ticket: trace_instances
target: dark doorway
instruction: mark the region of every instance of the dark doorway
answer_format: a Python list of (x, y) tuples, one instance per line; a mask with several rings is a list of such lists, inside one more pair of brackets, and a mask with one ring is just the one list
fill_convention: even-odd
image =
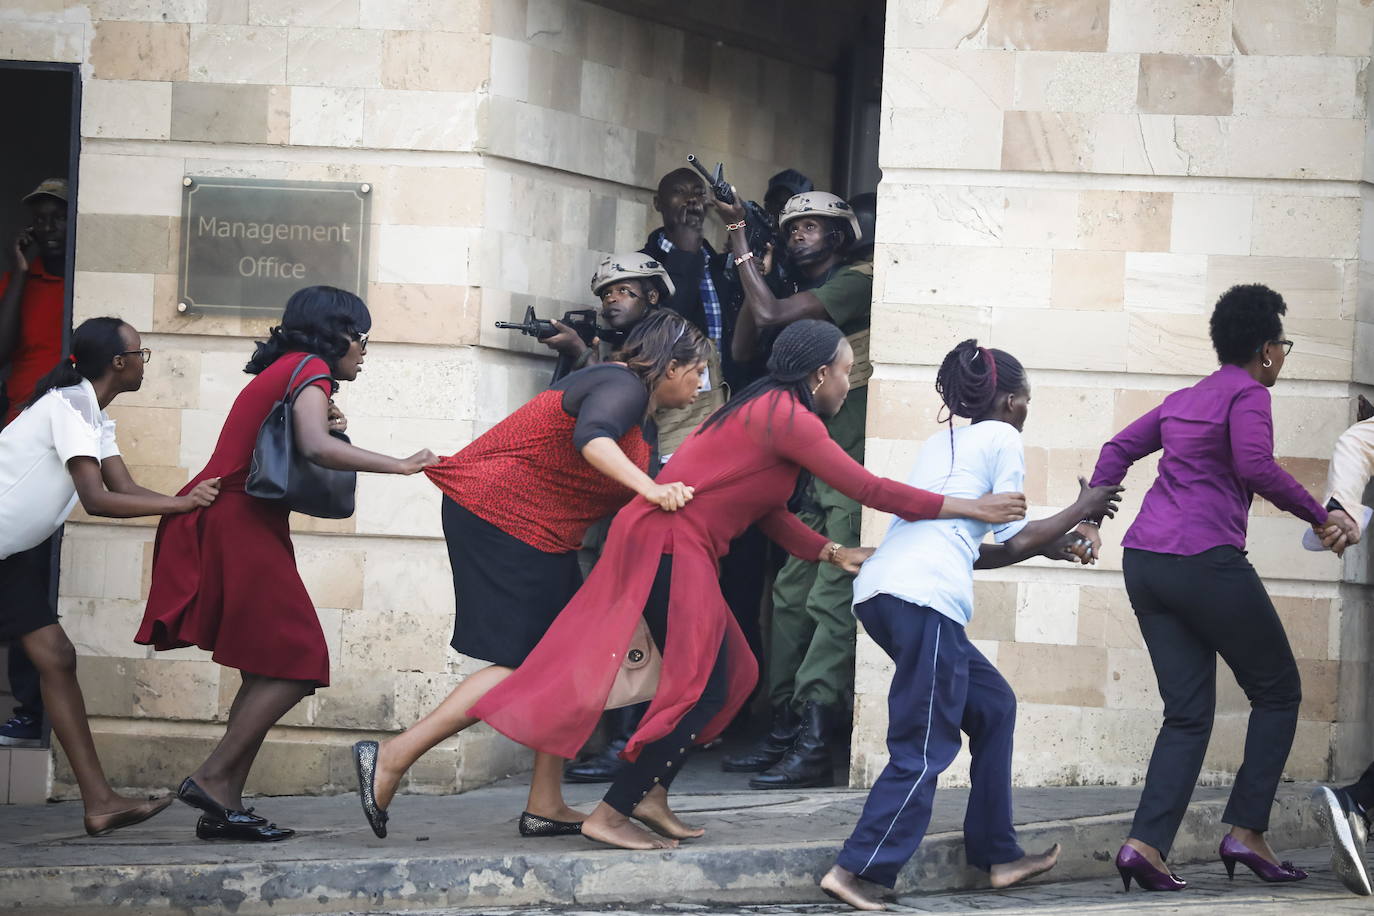
[[(7, 287), (16, 268), (15, 247), (17, 238), (33, 224), (33, 210), (23, 199), (49, 179), (64, 179), (67, 183), (67, 241), (61, 263), (64, 280), (62, 312), (55, 327), (44, 327), (44, 354), (60, 338), (59, 357), (70, 347), (77, 180), (80, 145), (79, 119), (81, 86), (79, 65), (0, 60), (0, 95), (17, 101), (26, 114), (12, 129), (0, 153), (0, 270), (4, 270), (0, 291)], [(22, 710), (27, 713), (37, 707), (41, 722), (41, 701), (37, 701), (36, 675), (16, 644), (0, 652), (0, 724)], [(9, 776), (0, 787), (0, 802), (35, 801), (34, 792), (43, 793), (43, 787), (33, 784), (47, 769), (26, 758), (15, 757), (1, 770)], [(27, 340), (21, 314), (15, 348), (0, 354), (0, 379), (9, 382), (11, 370), (21, 359), (34, 358), (33, 340)], [(0, 731), (0, 752), (23, 755), (27, 741), (12, 741), (7, 731)], [(49, 587), (56, 601), (60, 536), (53, 541), (53, 573)], [(19, 403), (27, 394), (7, 389), (5, 398), (0, 398), (0, 427), (11, 397)], [(46, 729), (40, 729), (39, 746), (47, 746)]]

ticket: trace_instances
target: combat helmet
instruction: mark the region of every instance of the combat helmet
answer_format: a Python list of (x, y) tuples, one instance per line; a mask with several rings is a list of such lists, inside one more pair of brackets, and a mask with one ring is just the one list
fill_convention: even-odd
[(660, 292), (671, 298), (675, 293), (675, 287), (666, 269), (660, 262), (640, 251), (613, 254), (602, 260), (595, 271), (590, 284), (593, 294), (599, 295), (601, 290), (615, 281), (625, 279), (645, 279), (658, 280), (660, 287)]
[(835, 194), (819, 191), (810, 191), (795, 195), (787, 201), (779, 218), (779, 228), (785, 232), (787, 226), (790, 222), (805, 216), (821, 217), (846, 220), (852, 232), (851, 243), (863, 237), (857, 216), (847, 202)]

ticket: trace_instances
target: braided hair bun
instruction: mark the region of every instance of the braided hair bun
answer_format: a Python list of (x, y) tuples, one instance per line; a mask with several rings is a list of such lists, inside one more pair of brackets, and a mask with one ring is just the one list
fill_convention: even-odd
[(821, 366), (829, 364), (837, 354), (843, 335), (837, 326), (829, 322), (817, 320), (800, 320), (789, 325), (779, 334), (773, 346), (767, 365), (770, 376), (777, 381), (786, 384), (794, 384), (804, 379)]
[(976, 339), (969, 339), (960, 343), (946, 355), (937, 373), (935, 387), (943, 402), (951, 420), (954, 416), (975, 419), (985, 416), (993, 408), (999, 394), (1020, 392), (1027, 385), (1023, 366), (1017, 359), (1004, 351), (979, 346)]

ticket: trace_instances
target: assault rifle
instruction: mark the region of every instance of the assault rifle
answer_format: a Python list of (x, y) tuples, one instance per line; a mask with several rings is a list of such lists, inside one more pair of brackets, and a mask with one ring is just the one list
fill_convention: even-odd
[[(774, 247), (775, 261), (785, 254), (783, 245), (779, 244), (776, 230), (766, 211), (756, 201), (744, 200), (743, 205), (745, 212), (746, 238), (749, 248), (757, 258), (762, 258), (771, 243)], [(695, 155), (689, 153), (686, 160), (705, 178), (712, 193), (720, 202), (733, 205), (738, 199), (730, 184), (723, 176), (723, 163), (717, 163), (713, 172), (708, 172)]]
[[(514, 330), (541, 341), (560, 333), (551, 320), (537, 317), (533, 306), (528, 306), (522, 323), (498, 321), (494, 325), (499, 329)], [(592, 308), (566, 311), (561, 320), (562, 324), (575, 331), (586, 346), (590, 347), (600, 334), (596, 324), (597, 311)], [(574, 359), (561, 353), (557, 357), (551, 383), (557, 381), (574, 369)]]

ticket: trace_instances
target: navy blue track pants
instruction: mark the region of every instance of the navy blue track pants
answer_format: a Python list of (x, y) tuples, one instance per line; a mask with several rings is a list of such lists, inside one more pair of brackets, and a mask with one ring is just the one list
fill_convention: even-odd
[(888, 764), (872, 787), (859, 822), (837, 860), (839, 865), (871, 882), (893, 888), (900, 870), (915, 853), (928, 830), (938, 776), (952, 763), (961, 746), (961, 731), (970, 735), (971, 789), (964, 825), (967, 863), (983, 870), (1023, 857), (1012, 822), (1011, 765), (1016, 708), (1015, 694), (1000, 673), (970, 642), (962, 625), (934, 610), (881, 594), (856, 606), (855, 612), (870, 636), (894, 660), (895, 670), (889, 694)]

